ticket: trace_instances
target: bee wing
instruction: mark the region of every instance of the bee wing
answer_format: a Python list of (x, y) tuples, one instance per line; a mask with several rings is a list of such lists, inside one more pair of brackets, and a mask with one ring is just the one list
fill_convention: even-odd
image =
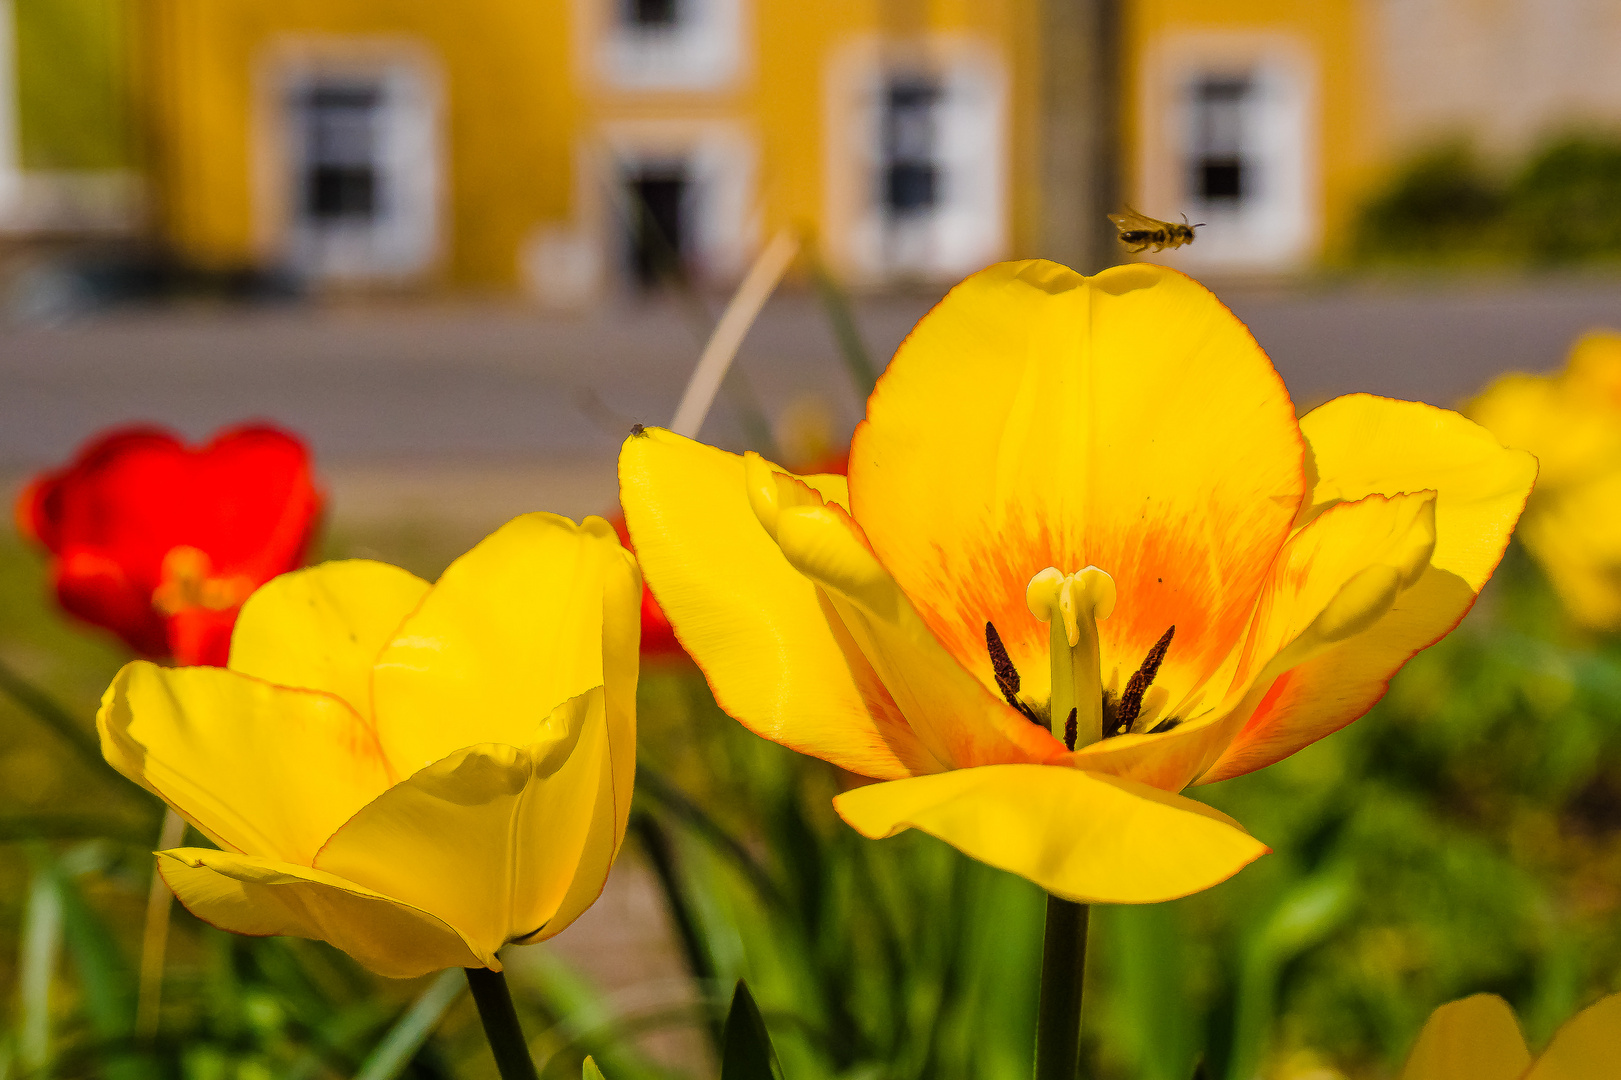
[(1166, 228), (1165, 222), (1144, 215), (1127, 205), (1121, 213), (1107, 215), (1109, 220), (1116, 226), (1119, 231), (1146, 230), (1152, 231)]

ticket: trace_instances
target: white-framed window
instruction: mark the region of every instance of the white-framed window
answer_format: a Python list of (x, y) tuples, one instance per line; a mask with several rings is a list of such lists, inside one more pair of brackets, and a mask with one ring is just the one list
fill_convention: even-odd
[(923, 43), (900, 54), (862, 42), (844, 51), (828, 69), (827, 170), (829, 252), (853, 277), (874, 281), (906, 277), (949, 278), (976, 270), (1001, 256), (1006, 240), (1006, 127), (1004, 81), (993, 51), (959, 39)]
[(1135, 208), (1151, 216), (1202, 223), (1194, 245), (1152, 258), (1187, 266), (1261, 270), (1286, 269), (1300, 264), (1314, 255), (1319, 231), (1317, 112), (1314, 67), (1306, 51), (1288, 38), (1209, 35), (1191, 35), (1162, 45), (1144, 69), (1150, 83), (1142, 94), (1144, 137), (1140, 187), (1131, 201)]
[(430, 269), (439, 251), (442, 174), (439, 139), (439, 105), (436, 81), (422, 64), (404, 60), (347, 63), (326, 58), (320, 63), (296, 63), (283, 67), (277, 92), (282, 148), (277, 157), (283, 172), (280, 201), (285, 224), (283, 251), (294, 270), (313, 280), (385, 281), (410, 279)]
[(596, 70), (608, 87), (626, 90), (699, 90), (723, 88), (737, 80), (744, 60), (743, 0), (579, 0), (596, 7), (586, 25), (594, 27)]

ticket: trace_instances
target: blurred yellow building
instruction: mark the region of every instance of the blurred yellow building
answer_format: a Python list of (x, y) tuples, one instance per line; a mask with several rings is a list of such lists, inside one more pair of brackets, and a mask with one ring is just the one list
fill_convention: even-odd
[(209, 264), (282, 263), (315, 280), (520, 285), (555, 303), (583, 302), (617, 281), (652, 279), (674, 258), (701, 280), (734, 277), (766, 235), (787, 224), (817, 232), (833, 262), (858, 280), (961, 275), (1013, 249), (1021, 209), (1012, 179), (1031, 141), (1012, 118), (1033, 113), (1032, 0), (996, 4), (833, 2), (796, 4), (733, 0), (462, 0), (454, 4), (392, 0), (155, 0), (150, 35), (158, 154), (156, 180), (169, 238), (192, 259)]
[[(857, 285), (951, 280), (1000, 257), (1074, 254), (1053, 232), (1065, 200), (1084, 199), (1062, 167), (1066, 141), (1089, 138), (1063, 120), (1096, 104), (1064, 99), (1071, 68), (1086, 62), (1073, 11), (1098, 15), (1117, 71), (1120, 199), (1156, 216), (1205, 222), (1196, 245), (1157, 258), (1198, 271), (1289, 272), (1335, 256), (1367, 195), (1412, 148), (1460, 133), (1508, 150), (1573, 119), (1621, 119), (1621, 8), (1608, 0), (1560, 0), (1560, 19), (1543, 18), (1537, 0), (1074, 0), (822, 0), (457, 0), (0, 0), (1, 85), (14, 91), (0, 106), (0, 227), (13, 232), (146, 229), (194, 266), (284, 268), (317, 285), (518, 288), (552, 304), (577, 305), (658, 277), (676, 261), (697, 280), (732, 280), (765, 237), (784, 225), (814, 233), (830, 265)], [(1069, 217), (1099, 218), (1090, 203)]]

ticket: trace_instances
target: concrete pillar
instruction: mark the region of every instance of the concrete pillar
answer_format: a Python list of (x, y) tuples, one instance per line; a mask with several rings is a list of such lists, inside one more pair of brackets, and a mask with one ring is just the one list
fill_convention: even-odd
[(1041, 255), (1090, 274), (1122, 260), (1106, 215), (1118, 208), (1121, 195), (1119, 114), (1121, 107), (1121, 9), (1125, 0), (1042, 0), (1041, 233), (1038, 246)]

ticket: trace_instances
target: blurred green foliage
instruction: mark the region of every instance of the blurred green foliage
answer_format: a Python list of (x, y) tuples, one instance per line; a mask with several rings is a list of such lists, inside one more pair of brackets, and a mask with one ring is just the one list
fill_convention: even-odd
[[(1276, 850), (1226, 884), (1170, 905), (1096, 910), (1086, 1016), (1087, 1075), (1102, 1080), (1187, 1080), (1200, 1057), (1214, 1080), (1303, 1076), (1314, 1067), (1357, 1078), (1389, 1077), (1433, 1006), (1484, 989), (1507, 996), (1537, 1043), (1580, 1006), (1621, 985), (1621, 642), (1571, 631), (1538, 573), (1515, 548), (1477, 610), (1449, 639), (1413, 660), (1372, 715), (1273, 768), (1194, 792), (1235, 816)], [(587, 1053), (615, 1080), (714, 1076), (725, 1054), (724, 1022), (737, 979), (748, 980), (786, 1078), (1025, 1078), (1029, 1073), (1043, 909), (1038, 890), (917, 833), (869, 843), (838, 822), (829, 800), (850, 777), (753, 736), (719, 712), (696, 672), (683, 667), (648, 669), (641, 688), (642, 776), (622, 874), (649, 884), (668, 912), (668, 935), (691, 976), (691, 991), (637, 1001), (592, 982), (543, 945), (512, 961), (514, 991), (544, 1077), (579, 1076)], [(78, 757), (64, 740), (0, 697), (0, 835), (13, 856), (0, 862), (0, 1077), (231, 1080), (346, 1077), (489, 1080), (494, 1071), (457, 973), (402, 984), (376, 978), (318, 942), (229, 937), (176, 911), (159, 1033), (148, 1043), (132, 1035), (133, 986), (158, 807), (142, 793)], [(98, 693), (121, 659), (111, 648), (65, 625), (44, 604), (39, 560), (12, 545), (0, 549), (0, 659), (44, 688), (87, 725)], [(334, 540), (328, 553), (390, 557), (432, 577), (456, 549), (418, 529)], [(671, 1031), (689, 1037), (674, 1056), (657, 1041)]]
[(1573, 133), (1551, 139), (1518, 163), (1490, 164), (1463, 142), (1444, 143), (1422, 151), (1396, 170), (1385, 188), (1366, 203), (1357, 223), (1352, 254), (1361, 261), (1395, 263), (1566, 265), (1621, 260), (1621, 134)]

